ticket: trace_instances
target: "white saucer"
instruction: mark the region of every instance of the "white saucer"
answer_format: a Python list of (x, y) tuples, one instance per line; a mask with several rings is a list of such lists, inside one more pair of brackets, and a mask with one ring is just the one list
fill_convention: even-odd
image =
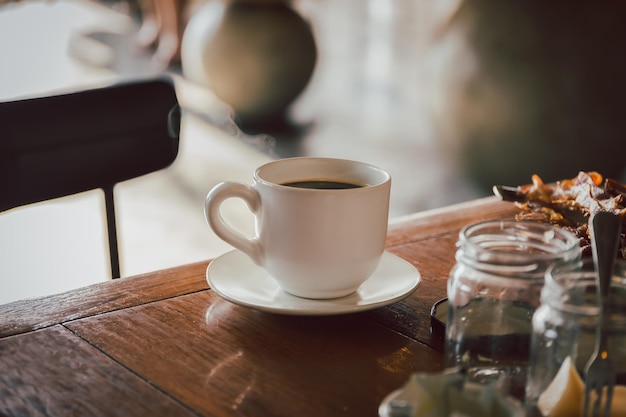
[(221, 297), (236, 304), (258, 310), (275, 313), (297, 315), (327, 315), (353, 313), (377, 308), (391, 304), (409, 296), (418, 286), (421, 280), (420, 272), (410, 263), (390, 253), (385, 252), (376, 271), (355, 293), (344, 297), (325, 300), (316, 300), (297, 297), (287, 293), (281, 289), (275, 279), (242, 252), (235, 250), (218, 257), (209, 264), (206, 274), (209, 286)]

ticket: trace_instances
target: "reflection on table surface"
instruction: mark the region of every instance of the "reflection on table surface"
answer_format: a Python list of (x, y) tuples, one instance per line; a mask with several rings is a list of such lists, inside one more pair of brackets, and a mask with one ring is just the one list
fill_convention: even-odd
[(54, 296), (0, 305), (0, 401), (0, 413), (11, 415), (20, 413), (58, 415), (69, 411), (77, 415), (138, 416), (144, 415), (263, 416), (342, 416), (347, 415), (376, 416), (379, 404), (389, 393), (403, 385), (413, 372), (433, 372), (443, 369), (442, 338), (430, 330), (429, 308), (445, 295), (447, 276), (454, 263), (455, 243), (461, 226), (490, 218), (510, 218), (516, 211), (515, 207), (494, 197), (409, 216), (391, 225), (385, 249), (419, 269), (422, 279), (416, 291), (401, 301), (362, 313), (309, 317), (268, 313), (229, 303), (208, 287), (206, 277), (207, 261), (103, 283)]

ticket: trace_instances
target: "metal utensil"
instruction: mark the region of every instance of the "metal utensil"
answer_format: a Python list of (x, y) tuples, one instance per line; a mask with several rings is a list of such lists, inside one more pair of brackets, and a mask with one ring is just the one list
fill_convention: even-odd
[[(606, 326), (606, 321), (610, 313), (609, 309), (608, 296), (619, 242), (621, 227), (621, 220), (619, 216), (609, 212), (598, 212), (592, 215), (589, 223), (592, 240), (593, 259), (597, 274), (597, 285), (599, 289), (599, 297), (600, 307), (596, 337), (596, 345), (595, 350), (585, 368), (585, 391), (583, 417), (608, 417), (610, 413), (614, 386), (616, 377), (612, 363), (612, 359), (609, 353)], [(597, 393), (592, 405), (591, 396), (592, 392)], [(601, 405), (604, 405), (601, 415)]]
[(518, 187), (514, 187), (502, 185), (494, 185), (492, 188), (493, 193), (500, 198), (505, 201), (518, 202), (523, 202), (527, 200), (526, 196), (519, 192)]

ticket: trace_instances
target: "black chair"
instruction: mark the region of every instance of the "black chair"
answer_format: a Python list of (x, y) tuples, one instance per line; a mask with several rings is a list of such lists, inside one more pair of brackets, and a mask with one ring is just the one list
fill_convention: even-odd
[(25, 99), (0, 103), (0, 212), (34, 203), (96, 189), (104, 191), (112, 278), (118, 278), (120, 274), (113, 189), (117, 183), (165, 168), (175, 160), (179, 148), (180, 110), (172, 80), (165, 77), (116, 84), (104, 87), (51, 96)]

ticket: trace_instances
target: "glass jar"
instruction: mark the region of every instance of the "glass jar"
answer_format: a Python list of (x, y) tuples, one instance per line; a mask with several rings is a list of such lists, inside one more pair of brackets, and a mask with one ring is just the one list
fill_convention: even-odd
[(489, 383), (499, 379), (507, 393), (523, 401), (529, 355), (532, 317), (540, 302), (540, 291), (543, 286), (545, 271), (554, 263), (574, 263), (580, 259), (581, 253), (579, 241), (574, 235), (562, 229), (546, 224), (505, 220), (483, 222), (465, 227), (460, 233), (457, 244), (456, 263), (451, 272), (447, 289), (449, 302), (446, 333), (446, 365), (450, 367), (459, 366), (466, 370), (469, 380), (480, 383)]
[[(541, 305), (537, 310), (532, 320), (533, 330), (531, 341), (531, 354), (526, 391), (526, 402), (530, 416), (540, 416), (549, 412), (542, 404), (550, 405), (560, 401), (559, 407), (572, 417), (578, 417), (575, 410), (582, 411), (583, 390), (582, 381), (583, 371), (595, 347), (599, 313), (599, 297), (596, 284), (596, 277), (591, 260), (579, 264), (558, 266), (550, 269), (546, 275), (546, 282), (541, 294)], [(617, 373), (617, 385), (626, 385), (626, 262), (621, 260), (616, 266), (608, 298), (608, 319), (606, 323), (609, 340), (608, 352)], [(626, 405), (626, 386), (619, 391), (614, 391), (613, 412), (618, 412), (617, 407)], [(554, 384), (555, 389), (548, 388), (564, 365), (575, 367), (575, 372), (562, 372), (559, 376), (568, 378), (561, 379)], [(566, 386), (573, 387), (569, 396), (561, 395)], [(622, 401), (616, 401), (621, 392)], [(541, 396), (546, 397), (546, 401), (540, 401)]]

